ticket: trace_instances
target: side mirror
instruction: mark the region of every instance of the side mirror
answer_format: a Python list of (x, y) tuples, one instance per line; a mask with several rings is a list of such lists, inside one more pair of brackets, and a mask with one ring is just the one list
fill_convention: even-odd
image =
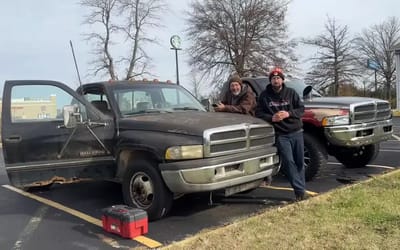
[(66, 128), (74, 128), (77, 126), (78, 122), (81, 122), (81, 114), (79, 113), (79, 109), (77, 105), (67, 105), (63, 107), (63, 111), (64, 125)]
[(211, 107), (211, 103), (209, 99), (203, 99), (199, 102), (201, 102), (201, 104), (205, 107), (207, 111), (211, 111), (212, 110)]
[(312, 86), (306, 86), (303, 91), (303, 99), (308, 99), (306, 97), (310, 95), (308, 94), (310, 94), (312, 90)]

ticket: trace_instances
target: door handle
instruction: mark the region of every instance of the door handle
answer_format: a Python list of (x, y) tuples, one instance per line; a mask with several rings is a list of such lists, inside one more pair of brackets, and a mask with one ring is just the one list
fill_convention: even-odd
[(5, 139), (6, 142), (15, 143), (17, 143), (21, 141), (22, 139), (22, 137), (17, 135), (15, 136), (11, 136)]

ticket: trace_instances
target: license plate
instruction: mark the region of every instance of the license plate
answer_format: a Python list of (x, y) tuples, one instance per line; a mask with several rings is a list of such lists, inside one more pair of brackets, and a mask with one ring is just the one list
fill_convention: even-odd
[(238, 193), (251, 189), (256, 188), (260, 185), (262, 180), (257, 180), (257, 181), (246, 183), (230, 187), (226, 188), (224, 191), (224, 195), (227, 196), (234, 195), (232, 194)]

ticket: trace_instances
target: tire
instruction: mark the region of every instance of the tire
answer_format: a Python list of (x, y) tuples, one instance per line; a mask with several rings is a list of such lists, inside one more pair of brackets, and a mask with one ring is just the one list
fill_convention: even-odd
[(304, 158), (305, 176), (305, 180), (307, 181), (311, 181), (317, 174), (320, 168), (326, 165), (327, 159), (327, 157), (325, 151), (325, 147), (321, 144), (319, 140), (313, 136), (307, 133), (304, 133)]
[(371, 162), (376, 158), (379, 152), (380, 147), (379, 143), (375, 144), (367, 145), (364, 146), (352, 148), (343, 148), (345, 147), (338, 148), (337, 152), (338, 152), (335, 156), (337, 160), (343, 164), (346, 168), (359, 168), (364, 167)]
[(167, 214), (171, 208), (173, 200), (173, 194), (169, 191), (155, 166), (147, 161), (143, 160), (138, 160), (129, 166), (124, 176), (122, 185), (124, 201), (127, 205), (145, 210), (147, 213), (150, 221), (158, 220)]

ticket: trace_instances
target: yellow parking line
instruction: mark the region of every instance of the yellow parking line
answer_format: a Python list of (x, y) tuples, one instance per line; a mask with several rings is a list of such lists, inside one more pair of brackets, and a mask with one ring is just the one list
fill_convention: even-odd
[(150, 248), (154, 248), (161, 247), (162, 245), (161, 243), (144, 236), (138, 236), (134, 238), (134, 240)]
[[(292, 190), (294, 189), (285, 187), (269, 186), (265, 186), (265, 188), (277, 190), (294, 191)], [(315, 196), (319, 194), (316, 192), (311, 191), (307, 190), (305, 192), (310, 195), (313, 196)]]
[[(74, 209), (72, 209), (61, 204), (33, 194), (24, 191), (9, 185), (2, 185), (3, 187), (35, 200), (36, 200), (47, 205), (58, 209), (77, 217), (95, 225), (102, 227), (102, 221), (98, 219), (78, 211)], [(161, 243), (151, 239), (144, 236), (139, 236), (132, 239), (150, 248), (153, 248), (162, 246), (162, 244)]]

